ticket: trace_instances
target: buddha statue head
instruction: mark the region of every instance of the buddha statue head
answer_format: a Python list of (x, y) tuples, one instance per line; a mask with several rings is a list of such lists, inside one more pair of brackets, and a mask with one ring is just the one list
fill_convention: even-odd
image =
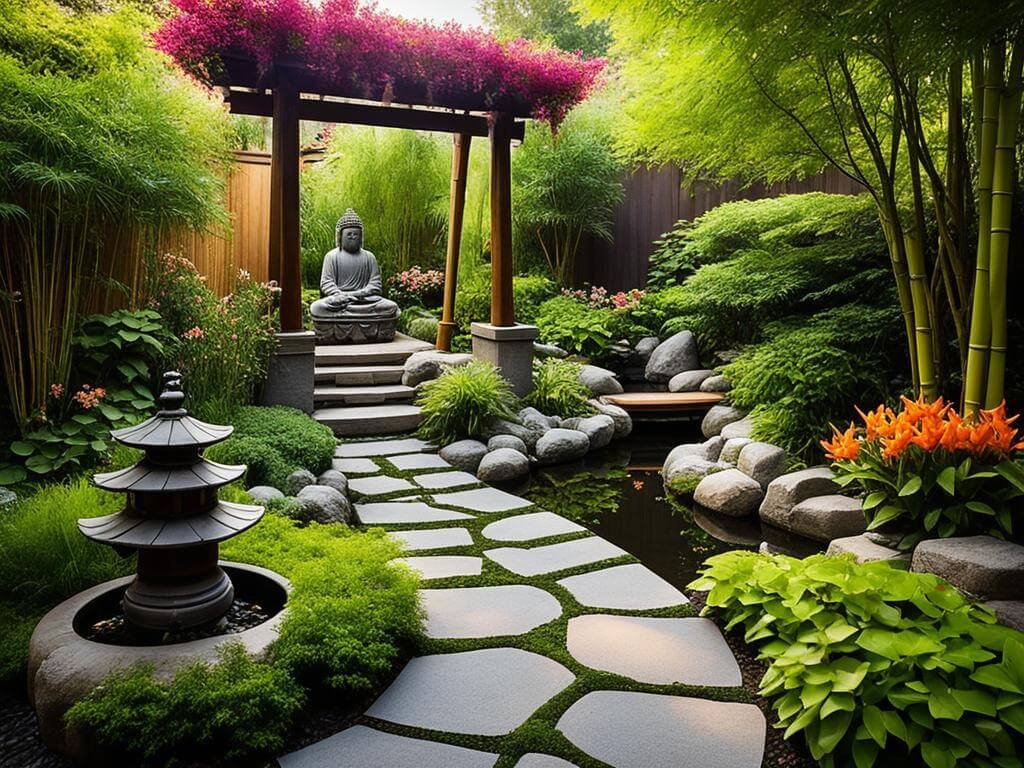
[(363, 227), (361, 220), (352, 208), (348, 208), (344, 214), (338, 221), (336, 227), (336, 247), (349, 253), (357, 253), (362, 249)]

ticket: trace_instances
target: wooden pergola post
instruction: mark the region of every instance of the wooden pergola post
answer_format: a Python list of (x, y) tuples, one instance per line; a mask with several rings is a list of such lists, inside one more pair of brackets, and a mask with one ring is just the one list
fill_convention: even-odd
[(471, 135), (457, 132), (453, 137), (453, 152), (450, 191), (450, 203), (443, 306), (441, 320), (438, 326), (436, 346), (439, 350), (450, 351), (452, 338), (455, 332), (454, 311), (466, 191)]
[(511, 164), (510, 149), (513, 121), (509, 115), (495, 112), (489, 129), (490, 151), (490, 205), (492, 282), (491, 325), (502, 327), (515, 325), (512, 282), (513, 270), (511, 205)]
[(299, 137), (299, 92), (286, 73), (280, 70), (273, 91), (273, 140), (272, 144), (269, 271), (270, 278), (278, 280), (281, 288), (280, 319), (282, 332), (302, 331), (299, 207), (300, 142)]

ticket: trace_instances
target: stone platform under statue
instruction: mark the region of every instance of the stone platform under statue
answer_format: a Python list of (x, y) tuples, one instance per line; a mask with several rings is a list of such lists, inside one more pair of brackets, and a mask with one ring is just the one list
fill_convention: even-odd
[(325, 255), (320, 284), (321, 298), (311, 305), (310, 314), (317, 338), (317, 344), (359, 344), (391, 341), (395, 336), (400, 310), (396, 303), (381, 296), (382, 284), (380, 272), (374, 254), (362, 248), (363, 233), (362, 222), (350, 207), (336, 225), (336, 247)]

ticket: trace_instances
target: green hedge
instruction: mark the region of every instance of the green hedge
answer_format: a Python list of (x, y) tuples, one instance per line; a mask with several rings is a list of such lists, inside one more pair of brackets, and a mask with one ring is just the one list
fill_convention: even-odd
[[(490, 322), (491, 290), (491, 274), (489, 265), (485, 265), (468, 277), (457, 288), (454, 316), (455, 322), (463, 332), (468, 333), (472, 322)], [(524, 323), (534, 323), (542, 303), (557, 293), (557, 287), (554, 282), (543, 276), (528, 275), (513, 277), (513, 292), (516, 321)]]

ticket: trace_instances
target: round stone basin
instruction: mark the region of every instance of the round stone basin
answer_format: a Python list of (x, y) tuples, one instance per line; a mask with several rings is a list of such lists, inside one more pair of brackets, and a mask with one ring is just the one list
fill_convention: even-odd
[(28, 694), (38, 716), (40, 733), (47, 747), (78, 762), (88, 763), (103, 756), (83, 731), (67, 726), (63, 716), (72, 705), (99, 685), (111, 673), (143, 665), (151, 667), (157, 680), (168, 681), (181, 669), (198, 661), (217, 662), (220, 647), (230, 643), (241, 643), (252, 658), (262, 658), (278, 635), (280, 624), (287, 612), (286, 601), (291, 585), (282, 575), (256, 566), (221, 561), (220, 565), (229, 574), (243, 600), (258, 596), (264, 609), (276, 608), (269, 618), (255, 626), (239, 631), (173, 643), (124, 645), (96, 642), (83, 636), (80, 630), (91, 625), (97, 616), (109, 615), (117, 610), (117, 603), (134, 576), (108, 581), (76, 594), (47, 613), (37, 626), (30, 641), (28, 665)]

